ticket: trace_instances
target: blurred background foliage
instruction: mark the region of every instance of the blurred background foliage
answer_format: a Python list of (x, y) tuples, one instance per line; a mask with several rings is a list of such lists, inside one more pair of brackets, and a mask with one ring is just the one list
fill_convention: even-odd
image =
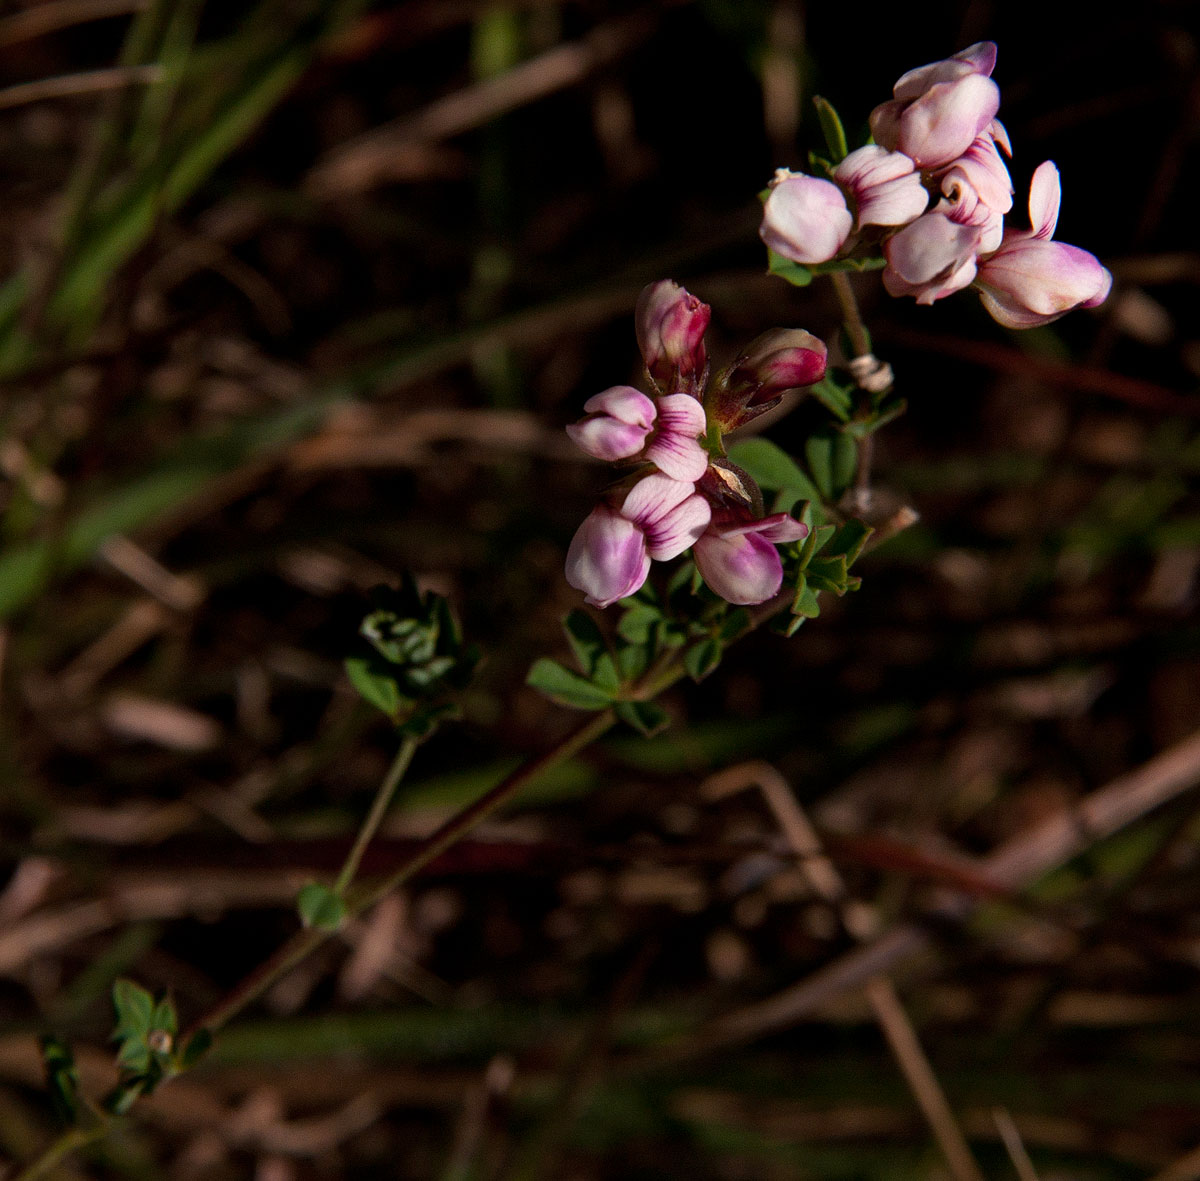
[[(803, 1020), (706, 1045), (708, 1023), (803, 980), (848, 948), (834, 911), (812, 892), (758, 791), (754, 760), (769, 760), (824, 835), (850, 895), (889, 923), (921, 917), (938, 889), (964, 890), (974, 859), (1193, 732), (1200, 695), (1196, 186), (1200, 91), (1194, 5), (1157, 0), (1099, 15), (1092, 5), (968, 2), (886, 7), (779, 0), (510, 0), (39, 0), (0, 8), (0, 374), (0, 673), (0, 1161), (28, 1160), (55, 1132), (33, 1035), (49, 1029), (70, 1040), (92, 1094), (111, 1073), (109, 988), (122, 974), (172, 996), (186, 1023), (294, 929), (296, 890), (336, 868), (393, 752), (389, 728), (355, 697), (341, 669), (372, 586), (407, 569), (450, 599), (485, 657), (459, 722), (422, 748), (366, 870), (382, 873), (439, 820), (563, 734), (574, 720), (522, 684), (534, 656), (564, 656), (559, 620), (578, 600), (561, 578), (565, 546), (605, 479), (561, 434), (591, 393), (638, 377), (631, 308), (643, 283), (671, 276), (712, 304), (716, 357), (775, 324), (836, 336), (837, 306), (823, 283), (797, 291), (766, 275), (754, 193), (820, 143), (811, 95), (833, 100), (854, 138), (901, 72), (983, 38), (994, 39), (1020, 211), (1033, 167), (1054, 158), (1065, 182), (1059, 238), (1097, 252), (1118, 280), (1107, 306), (1019, 336), (999, 329), (968, 294), (928, 309), (882, 297), (874, 275), (856, 281), (868, 323), (911, 409), (879, 437), (878, 503), (916, 508), (921, 520), (860, 561), (863, 585), (789, 640), (751, 636), (709, 680), (670, 693), (671, 730), (651, 741), (621, 733), (571, 762), (279, 984), (195, 1072), (147, 1100), (121, 1133), (54, 1175), (111, 1178), (937, 1178), (945, 1169), (859, 993), (832, 993)], [(1197, 800), (1186, 794), (1014, 899), (989, 903), (898, 969), (899, 988), (987, 1177), (1015, 1177), (993, 1109), (1007, 1110), (1043, 1180), (1200, 1177), (1200, 887)], [(771, 428), (782, 445), (802, 439), (818, 411), (804, 404)]]

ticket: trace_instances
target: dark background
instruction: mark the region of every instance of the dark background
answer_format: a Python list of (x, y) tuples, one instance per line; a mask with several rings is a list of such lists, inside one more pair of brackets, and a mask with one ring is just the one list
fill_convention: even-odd
[[(335, 870), (391, 756), (394, 737), (352, 694), (340, 668), (373, 585), (407, 569), (449, 598), (486, 656), (459, 722), (422, 748), (367, 871), (384, 872), (413, 840), (576, 722), (522, 685), (532, 658), (564, 653), (558, 621), (579, 599), (561, 577), (565, 547), (607, 476), (571, 450), (561, 430), (593, 392), (639, 377), (631, 309), (644, 283), (674, 277), (714, 307), (709, 350), (719, 361), (769, 326), (801, 326), (832, 340), (839, 316), (826, 284), (796, 290), (765, 274), (755, 196), (778, 165), (801, 166), (820, 140), (811, 95), (835, 102), (854, 143), (902, 71), (993, 38), (1021, 221), (1030, 174), (1049, 157), (1064, 177), (1058, 238), (1096, 252), (1117, 278), (1106, 306), (1020, 335), (995, 326), (969, 291), (928, 309), (887, 298), (872, 275), (856, 281), (867, 322), (910, 410), (881, 434), (875, 469), (880, 504), (915, 508), (921, 521), (861, 560), (862, 586), (792, 638), (751, 636), (710, 680), (669, 694), (672, 729), (652, 742), (622, 732), (557, 771), (397, 898), (332, 941), (222, 1037), (207, 1064), (142, 1105), (128, 1127), (59, 1176), (195, 1178), (933, 1178), (948, 1175), (859, 992), (836, 991), (806, 1020), (722, 1045), (711, 1023), (836, 961), (850, 946), (829, 906), (813, 896), (757, 790), (716, 798), (710, 776), (753, 785), (753, 760), (769, 760), (824, 834), (851, 896), (874, 907), (884, 927), (925, 914), (939, 889), (969, 895), (975, 859), (1192, 734), (1200, 695), (1196, 256), (1198, 86), (1195, 6), (1023, 4), (573, 3), (219, 4), (204, 5), (171, 102), (147, 114), (139, 87), (0, 105), (0, 258), (25, 288), (3, 287), (0, 801), (0, 1160), (28, 1160), (54, 1132), (33, 1037), (52, 1028), (71, 1040), (93, 1094), (106, 1085), (112, 979), (170, 990), (185, 1021), (197, 1016), (292, 931), (298, 886)], [(937, 930), (931, 949), (899, 966), (895, 982), (988, 1177), (1015, 1177), (992, 1109), (1008, 1110), (1043, 1180), (1200, 1176), (1166, 1168), (1200, 1144), (1196, 800), (1187, 793), (1028, 890)], [(0, 67), (5, 87), (114, 66), (131, 23), (123, 14), (13, 39), (11, 22), (44, 5), (8, 5), (0, 19)], [(179, 163), (234, 111), (242, 129), (187, 176)], [(816, 412), (806, 406), (771, 427), (780, 445), (798, 444)], [(105, 121), (115, 130), (92, 189), (73, 205)], [(292, 71), (275, 93), (253, 97), (283, 59)], [(122, 233), (138, 193), (150, 193), (147, 217)]]

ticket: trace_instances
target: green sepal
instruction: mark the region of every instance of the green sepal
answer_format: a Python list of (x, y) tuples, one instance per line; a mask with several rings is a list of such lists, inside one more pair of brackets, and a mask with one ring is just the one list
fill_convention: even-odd
[(794, 286), (801, 287), (807, 286), (812, 282), (813, 272), (806, 266), (785, 258), (768, 248), (768, 272), (783, 279)]
[(557, 662), (548, 658), (539, 658), (531, 668), (526, 678), (526, 683), (556, 702), (574, 708), (589, 710), (606, 709), (613, 702), (613, 695), (604, 691), (585, 678), (567, 669)]
[(45, 1035), (40, 1040), (40, 1051), (46, 1075), (46, 1084), (54, 1110), (60, 1119), (67, 1124), (77, 1123), (80, 1109), (78, 1089), (79, 1079), (72, 1052), (66, 1042), (52, 1035)]
[(670, 718), (667, 712), (654, 701), (623, 701), (616, 704), (615, 711), (620, 719), (647, 737), (651, 737), (665, 729), (669, 724)]
[(338, 930), (345, 917), (345, 903), (341, 896), (330, 888), (319, 883), (307, 883), (299, 892), (296, 903), (301, 920), (305, 927), (330, 932)]
[(698, 683), (716, 669), (720, 663), (723, 653), (723, 647), (718, 639), (708, 638), (690, 647), (684, 655), (684, 665), (688, 675)]
[(581, 609), (573, 609), (563, 621), (563, 627), (573, 653), (581, 669), (589, 678), (593, 676), (598, 658), (607, 651), (606, 641), (595, 619), (587, 612)]
[(827, 145), (834, 164), (839, 164), (848, 154), (847, 140), (842, 122), (835, 108), (822, 96), (816, 95), (813, 99), (824, 138)]

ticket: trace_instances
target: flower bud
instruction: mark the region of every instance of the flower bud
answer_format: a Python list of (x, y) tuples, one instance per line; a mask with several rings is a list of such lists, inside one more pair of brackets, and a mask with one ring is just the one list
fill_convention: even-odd
[(757, 337), (735, 361), (723, 379), (716, 403), (716, 415), (724, 430), (732, 430), (772, 405), (787, 391), (813, 385), (824, 377), (828, 350), (823, 341), (803, 329), (773, 329)]
[(853, 228), (853, 217), (838, 186), (827, 180), (778, 169), (764, 207), (760, 236), (768, 247), (783, 257), (802, 264), (815, 264), (829, 261), (836, 256)]
[(648, 372), (657, 386), (664, 392), (697, 391), (702, 383), (707, 361), (703, 338), (711, 316), (711, 308), (673, 281), (663, 280), (644, 287), (637, 301), (635, 320), (637, 340)]

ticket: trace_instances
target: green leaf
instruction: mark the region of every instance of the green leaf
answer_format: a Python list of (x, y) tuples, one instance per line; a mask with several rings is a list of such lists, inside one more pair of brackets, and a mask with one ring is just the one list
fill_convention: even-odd
[(51, 1035), (45, 1035), (40, 1040), (41, 1054), (46, 1073), (47, 1086), (52, 1103), (58, 1116), (66, 1123), (76, 1123), (79, 1114), (78, 1075), (71, 1050), (65, 1042)]
[(809, 585), (806, 577), (801, 575), (791, 607), (791, 615), (806, 618), (817, 618), (821, 612), (817, 592)]
[(749, 612), (743, 607), (738, 607), (726, 615), (718, 630), (718, 637), (722, 642), (727, 643), (737, 638), (750, 626), (751, 618)]
[(112, 997), (117, 1019), (111, 1040), (145, 1039), (152, 1027), (155, 1002), (152, 994), (131, 980), (119, 979), (113, 984)]
[(623, 643), (618, 647), (616, 657), (618, 670), (623, 681), (628, 682), (632, 681), (643, 674), (649, 666), (652, 656), (652, 651), (649, 645), (632, 643)]
[(833, 451), (833, 441), (827, 433), (810, 436), (805, 445), (805, 453), (809, 471), (822, 499), (826, 501), (834, 500)]
[(206, 1029), (200, 1029), (189, 1039), (179, 1054), (177, 1060), (177, 1069), (182, 1070), (188, 1070), (198, 1063), (211, 1047), (213, 1043), (213, 1037), (210, 1031)]
[(655, 702), (647, 701), (624, 701), (617, 703), (615, 710), (618, 717), (647, 737), (651, 737), (666, 728), (670, 720), (669, 716), (665, 710)]
[(830, 552), (844, 554), (847, 566), (853, 564), (860, 554), (867, 540), (873, 532), (873, 528), (860, 521), (852, 518), (836, 529), (829, 541), (828, 548)]
[(345, 916), (345, 905), (341, 896), (328, 887), (319, 883), (309, 883), (302, 888), (297, 897), (297, 908), (304, 926), (332, 932), (339, 928)]
[(609, 652), (605, 651), (597, 659), (591, 683), (600, 691), (609, 695), (610, 699), (618, 695), (622, 687), (615, 660)]
[(395, 718), (405, 700), (402, 696), (392, 675), (373, 669), (371, 659), (364, 657), (352, 657), (345, 660), (344, 667), (351, 684), (366, 701), (380, 710), (390, 718)]
[(820, 492), (791, 457), (774, 443), (763, 437), (759, 436), (735, 442), (729, 449), (729, 458), (749, 474), (762, 488), (771, 491), (779, 491), (787, 493), (790, 499), (820, 500)]
[(563, 627), (569, 643), (582, 671), (589, 677), (594, 674), (598, 657), (607, 651), (607, 646), (603, 635), (595, 619), (587, 612), (581, 609), (575, 609), (568, 614), (563, 623)]
[(163, 997), (155, 1007), (151, 1023), (151, 1030), (165, 1033), (173, 1036), (178, 1031), (178, 1022), (174, 1005), (170, 997)]
[(684, 656), (684, 664), (689, 676), (695, 681), (699, 682), (717, 668), (723, 654), (722, 644), (716, 639), (708, 638), (688, 649)]
[(832, 456), (832, 469), (834, 493), (835, 497), (840, 497), (853, 481), (856, 473), (858, 458), (858, 449), (855, 439), (848, 434), (839, 431), (833, 435)]
[(834, 164), (839, 164), (848, 154), (847, 140), (842, 122), (834, 107), (825, 99), (818, 95), (813, 98), (824, 137)]
[(822, 380), (809, 388), (809, 392), (814, 396), (836, 417), (842, 422), (849, 422), (854, 409), (852, 393), (833, 380), (827, 374)]
[(787, 259), (768, 248), (768, 272), (781, 278), (793, 285), (799, 287), (806, 287), (812, 282), (813, 272), (807, 267)]
[(635, 644), (646, 644), (650, 639), (655, 626), (663, 616), (659, 607), (640, 601), (634, 601), (623, 613), (617, 625), (618, 634), (624, 639)]
[(570, 671), (551, 659), (541, 658), (532, 666), (525, 682), (556, 702), (573, 708), (595, 710), (607, 708), (612, 702), (613, 695), (604, 691), (583, 677)]

